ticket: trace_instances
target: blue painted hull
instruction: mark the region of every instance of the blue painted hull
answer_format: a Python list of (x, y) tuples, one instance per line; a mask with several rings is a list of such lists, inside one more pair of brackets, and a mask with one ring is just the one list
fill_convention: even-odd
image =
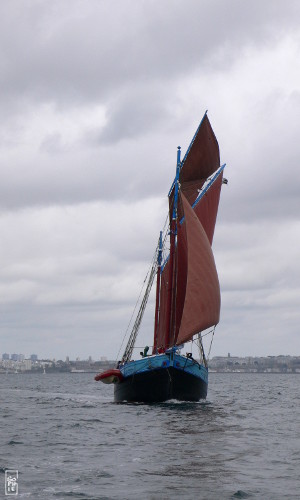
[(137, 361), (133, 361), (124, 365), (120, 369), (124, 377), (122, 381), (114, 385), (114, 398), (115, 402), (162, 402), (172, 399), (176, 399), (182, 401), (198, 401), (206, 398), (208, 382), (208, 371), (204, 366), (191, 359), (175, 354), (170, 355), (162, 354), (163, 355), (150, 356)]

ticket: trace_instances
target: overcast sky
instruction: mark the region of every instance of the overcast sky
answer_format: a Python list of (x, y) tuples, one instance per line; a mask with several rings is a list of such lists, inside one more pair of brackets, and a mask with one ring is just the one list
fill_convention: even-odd
[[(181, 145), (184, 153), (206, 109), (219, 143), (222, 163), (227, 163), (225, 176), (230, 181), (222, 190), (214, 243), (214, 250), (222, 292), (221, 320), (216, 331), (211, 355), (300, 355), (300, 201), (299, 136), (300, 106), (300, 5), (298, 0), (130, 0), (1, 0), (0, 5), (0, 170), (0, 264), (1, 352), (31, 354), (54, 358), (116, 357), (167, 214), (167, 194), (175, 173), (177, 145)], [(149, 307), (138, 346), (152, 342), (153, 312)]]

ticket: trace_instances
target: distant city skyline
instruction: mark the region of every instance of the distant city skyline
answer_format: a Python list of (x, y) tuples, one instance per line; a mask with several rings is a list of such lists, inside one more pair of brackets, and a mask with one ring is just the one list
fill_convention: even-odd
[[(2, 353), (1, 357), (2, 361), (8, 360), (15, 361), (22, 361), (26, 359), (29, 359), (34, 362), (36, 361), (45, 360), (51, 361), (55, 359), (56, 361), (58, 360), (67, 362), (74, 361), (90, 362), (105, 361), (115, 361), (114, 358), (109, 359), (105, 356), (101, 356), (98, 358), (93, 358), (91, 355), (86, 358), (78, 356), (73, 359), (68, 356), (65, 357), (65, 359), (59, 358), (52, 358), (48, 356), (40, 357), (36, 354), (32, 354), (27, 356), (23, 354), (18, 354), (14, 353), (12, 354), (6, 353)], [(219, 355), (211, 357), (210, 360), (219, 358), (222, 359), (234, 360), (239, 359), (256, 359), (263, 358), (261, 359), (272, 358), (300, 358), (300, 356), (288, 354), (271, 355), (263, 356), (240, 356), (229, 353), (225, 355)]]
[[(25, 359), (30, 359), (33, 361), (44, 359), (55, 359), (50, 357), (44, 356), (46, 357), (40, 357), (36, 354), (32, 354), (28, 355), (12, 353), (2, 353), (2, 360), (4, 360), (23, 361)], [(73, 359), (80, 361), (78, 360), (82, 360), (93, 361), (93, 357), (90, 355), (86, 358), (80, 358), (80, 355)], [(106, 361), (108, 357), (104, 356), (99, 356), (98, 360), (102, 361)], [(70, 356), (65, 356), (65, 360), (68, 361), (70, 360)]]
[[(106, 359), (98, 360), (92, 360), (91, 356), (86, 360), (71, 360), (67, 357), (65, 361), (61, 360), (47, 359), (21, 359), (17, 360), (9, 359), (4, 359), (0, 360), (0, 374), (23, 373), (31, 373), (35, 374), (44, 373), (99, 373), (99, 372), (115, 366), (115, 361)], [(282, 355), (278, 356), (258, 357), (243, 357), (231, 356), (229, 352), (227, 356), (216, 356), (209, 361), (209, 372), (262, 373), (277, 373), (296, 374), (300, 373), (300, 356), (286, 356)]]

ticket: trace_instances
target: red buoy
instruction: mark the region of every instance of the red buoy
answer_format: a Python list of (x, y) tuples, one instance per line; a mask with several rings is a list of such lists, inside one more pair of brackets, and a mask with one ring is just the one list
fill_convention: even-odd
[(96, 381), (100, 381), (107, 384), (116, 383), (122, 382), (123, 376), (119, 369), (111, 369), (96, 375), (94, 378)]

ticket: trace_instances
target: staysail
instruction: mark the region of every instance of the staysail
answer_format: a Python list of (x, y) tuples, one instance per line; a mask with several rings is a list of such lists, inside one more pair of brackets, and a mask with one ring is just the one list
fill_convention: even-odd
[(183, 310), (178, 335), (175, 341), (177, 345), (192, 339), (195, 334), (218, 323), (220, 314), (220, 290), (217, 272), (211, 246), (205, 231), (199, 220), (183, 194), (181, 195), (184, 213), (183, 229), (178, 234), (178, 240), (185, 229), (186, 254), (187, 269), (183, 271), (186, 276), (186, 287)]

